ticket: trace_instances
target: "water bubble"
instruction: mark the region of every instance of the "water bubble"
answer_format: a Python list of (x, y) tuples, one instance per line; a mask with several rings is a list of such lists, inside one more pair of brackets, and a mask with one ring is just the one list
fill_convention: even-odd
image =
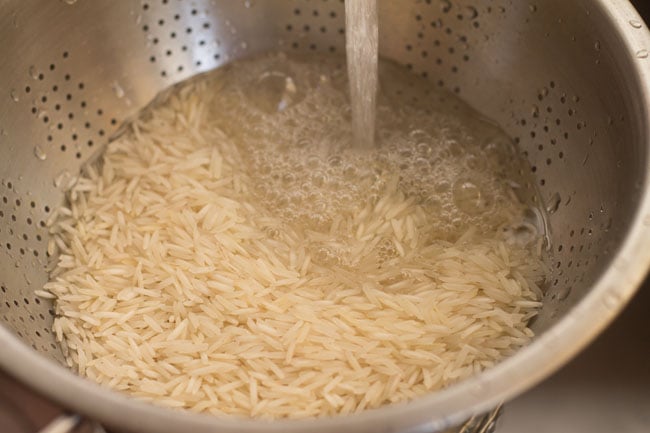
[(244, 4), (245, 8), (249, 9), (255, 5), (254, 1), (252, 0), (247, 0), (243, 2), (245, 3)]
[(560, 194), (557, 192), (553, 194), (553, 195), (549, 200), (547, 205), (546, 210), (550, 215), (554, 214), (558, 209), (561, 203), (561, 198)]
[(469, 180), (462, 179), (455, 183), (452, 192), (454, 202), (459, 209), (469, 215), (477, 215), (484, 211), (489, 207), (490, 203), (485, 194), (477, 184)]
[(312, 175), (311, 179), (314, 186), (318, 187), (322, 187), (323, 186), (328, 182), (329, 178), (327, 174), (323, 172), (317, 172)]
[(303, 92), (299, 92), (293, 78), (280, 71), (266, 71), (261, 74), (253, 84), (246, 89), (245, 93), (252, 103), (260, 109), (270, 114), (281, 112), (301, 101), (304, 97)]
[(349, 165), (343, 170), (343, 174), (346, 179), (351, 180), (355, 179), (355, 176), (356, 178), (358, 172), (357, 168), (353, 165)]
[(296, 179), (296, 176), (292, 173), (285, 173), (282, 177), (282, 181), (285, 186), (288, 186), (294, 183)]
[(423, 142), (419, 142), (416, 146), (416, 150), (419, 154), (424, 155), (429, 155), (432, 151), (432, 147), (428, 144), (430, 143)]
[(424, 158), (417, 158), (414, 163), (414, 167), (419, 171), (424, 174), (430, 171), (431, 168), (428, 160)]
[(601, 45), (600, 41), (596, 41), (594, 44), (594, 48), (596, 51), (600, 51), (601, 49)]
[(321, 160), (318, 156), (314, 155), (311, 155), (307, 157), (306, 164), (309, 169), (314, 169), (321, 165)]
[(399, 156), (404, 159), (408, 159), (412, 157), (412, 151), (409, 149), (404, 149), (399, 152)]
[(533, 4), (529, 5), (529, 10), (532, 14), (533, 13), (537, 11), (537, 6)]
[(11, 89), (10, 94), (11, 99), (15, 102), (19, 102), (20, 99), (18, 95), (18, 91), (15, 89)]
[(629, 20), (629, 24), (634, 28), (638, 29), (642, 28), (643, 25), (642, 22), (638, 20), (632, 19), (633, 20)]
[(34, 153), (35, 157), (42, 161), (46, 160), (47, 159), (47, 155), (43, 149), (38, 145), (37, 144), (34, 148)]
[(644, 59), (648, 58), (649, 54), (649, 51), (646, 49), (641, 49), (636, 52), (636, 57), (640, 59)]
[(244, 50), (245, 50), (249, 47), (248, 46), (247, 42), (243, 41), (240, 43), (240, 47)]
[(78, 1), (76, 0), (60, 0), (64, 3), (68, 5), (73, 5)]

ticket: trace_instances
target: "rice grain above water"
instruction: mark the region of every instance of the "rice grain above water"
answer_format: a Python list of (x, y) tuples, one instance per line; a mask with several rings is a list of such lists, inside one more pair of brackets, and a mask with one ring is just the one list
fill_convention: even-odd
[[(69, 193), (69, 203), (52, 222), (52, 254), (59, 252), (58, 261), (45, 290), (56, 297), (55, 333), (64, 348), (68, 365), (94, 381), (165, 406), (219, 414), (273, 418), (294, 418), (350, 413), (392, 402), (408, 400), (467, 377), (512, 354), (532, 337), (527, 321), (539, 310), (541, 293), (536, 283), (543, 280), (547, 269), (534, 251), (469, 231), (457, 242), (424, 240), (427, 217), (420, 207), (394, 188), (388, 188), (376, 206), (369, 205), (333, 221), (325, 232), (296, 229), (262, 206), (252, 193), (252, 184), (236, 145), (209, 119), (202, 97), (202, 84), (197, 82), (133, 124), (129, 132), (109, 145), (99, 164), (88, 169)], [(349, 231), (352, 266), (314, 256), (309, 243), (330, 240), (329, 232)], [(394, 254), (378, 267), (377, 245), (394, 244)]]

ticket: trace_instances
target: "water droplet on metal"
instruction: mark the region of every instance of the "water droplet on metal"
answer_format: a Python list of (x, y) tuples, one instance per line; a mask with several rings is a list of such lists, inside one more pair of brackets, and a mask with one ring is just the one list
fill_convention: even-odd
[(617, 308), (620, 304), (621, 300), (620, 296), (616, 293), (610, 293), (605, 295), (603, 299), (603, 303), (606, 308), (613, 310)]
[(11, 23), (14, 28), (18, 28), (19, 24), (18, 23), (17, 14), (16, 12), (12, 12), (11, 17)]
[(641, 49), (636, 52), (636, 57), (640, 59), (644, 59), (648, 58), (649, 54), (649, 51), (646, 49)]
[(11, 99), (15, 102), (19, 102), (20, 98), (19, 99), (18, 93), (16, 89), (11, 89), (10, 94)]
[(531, 112), (532, 116), (536, 118), (540, 116), (539, 115), (540, 111), (538, 106), (537, 105), (533, 105), (531, 109)]
[(547, 205), (546, 210), (550, 215), (554, 214), (558, 209), (561, 203), (561, 197), (560, 195), (557, 191), (549, 200)]
[(650, 227), (650, 215), (646, 215), (644, 219), (643, 220), (643, 224), (646, 226)]
[(530, 5), (529, 6), (529, 11), (533, 13), (537, 11), (537, 6), (533, 4), (532, 4)]
[(475, 7), (471, 6), (469, 6), (466, 8), (467, 14), (467, 18), (471, 20), (472, 20), (476, 19), (478, 15), (478, 11)]
[(246, 42), (241, 42), (241, 44), (240, 45), (243, 50), (245, 50), (249, 47), (248, 46)]
[(113, 83), (111, 85), (113, 91), (117, 97), (118, 98), (120, 99), (124, 97), (125, 95), (125, 93), (123, 89), (120, 84), (116, 81), (113, 81)]
[(43, 161), (47, 159), (47, 155), (43, 149), (38, 145), (37, 144), (34, 148), (34, 154), (39, 160)]
[(604, 228), (607, 233), (612, 227), (613, 225), (613, 219), (610, 217), (607, 222)]
[(633, 27), (637, 29), (643, 28), (642, 27), (643, 25), (641, 21), (633, 19), (629, 21), (629, 24)]
[(76, 0), (60, 0), (64, 3), (68, 5), (72, 5), (76, 3), (78, 1)]
[(67, 170), (63, 170), (55, 177), (53, 183), (56, 188), (60, 187), (62, 185), (66, 185), (69, 180), (71, 176), (69, 172)]
[(37, 80), (39, 76), (38, 72), (35, 66), (34, 67), (33, 65), (29, 67), (28, 70), (29, 75), (32, 79)]
[(594, 48), (596, 51), (600, 51), (601, 49), (601, 45), (600, 41), (596, 41), (594, 44)]
[(249, 9), (254, 6), (255, 3), (251, 0), (248, 0), (244, 1), (244, 6), (248, 9)]
[(569, 286), (563, 288), (558, 292), (557, 297), (558, 301), (562, 301), (566, 299), (571, 294), (572, 288)]

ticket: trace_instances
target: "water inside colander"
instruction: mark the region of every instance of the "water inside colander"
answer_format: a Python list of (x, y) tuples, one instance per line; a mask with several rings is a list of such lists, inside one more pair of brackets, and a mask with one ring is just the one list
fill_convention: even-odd
[[(52, 255), (58, 259), (46, 288), (56, 301), (54, 329), (64, 348), (68, 365), (93, 380), (157, 404), (215, 414), (275, 418), (299, 418), (351, 413), (414, 398), (476, 374), (515, 352), (533, 336), (527, 322), (538, 313), (548, 271), (541, 253), (543, 226), (530, 216), (539, 214), (520, 194), (525, 164), (509, 137), (456, 98), (391, 62), (381, 62), (375, 144), (359, 144), (355, 133), (344, 59), (334, 56), (298, 57), (275, 53), (233, 64), (183, 84), (135, 120), (127, 132), (109, 144), (99, 162), (87, 166), (68, 192), (68, 203), (52, 217)], [(412, 95), (427, 95), (426, 102), (414, 103)]]

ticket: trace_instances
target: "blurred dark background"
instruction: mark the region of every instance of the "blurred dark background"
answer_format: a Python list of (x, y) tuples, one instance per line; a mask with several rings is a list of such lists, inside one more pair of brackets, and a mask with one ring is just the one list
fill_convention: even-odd
[(643, 17), (645, 18), (646, 22), (650, 21), (649, 16), (650, 18), (650, 0), (632, 0), (632, 2)]

